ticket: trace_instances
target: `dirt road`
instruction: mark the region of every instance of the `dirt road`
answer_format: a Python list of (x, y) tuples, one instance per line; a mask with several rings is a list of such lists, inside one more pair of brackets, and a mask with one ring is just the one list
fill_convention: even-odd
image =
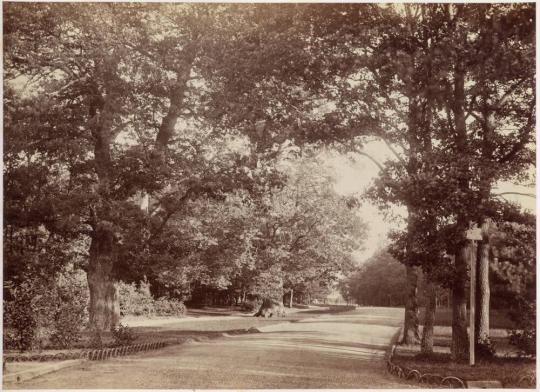
[(263, 333), (226, 337), (206, 342), (196, 342), (141, 354), (99, 362), (88, 362), (18, 384), (4, 386), (10, 388), (38, 389), (43, 388), (88, 388), (97, 389), (120, 388), (136, 389), (143, 388), (225, 388), (230, 389), (269, 388), (406, 388), (411, 386), (385, 373), (384, 355), (403, 318), (403, 309), (373, 308), (360, 308), (356, 311), (335, 315), (324, 315), (291, 323), (275, 324), (261, 328)]

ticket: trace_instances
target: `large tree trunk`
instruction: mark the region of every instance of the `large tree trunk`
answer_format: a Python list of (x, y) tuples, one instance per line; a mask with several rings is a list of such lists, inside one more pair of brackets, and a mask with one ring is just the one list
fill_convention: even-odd
[(416, 267), (412, 266), (406, 266), (407, 288), (407, 297), (405, 309), (405, 316), (402, 344), (417, 344), (420, 342), (419, 327), (419, 320), (418, 313), (419, 313), (417, 297), (418, 277), (418, 272)]
[(477, 277), (476, 310), (477, 308), (476, 317), (475, 339), (478, 342), (486, 341), (489, 337), (489, 324), (490, 302), (489, 271), (489, 260), (490, 246), (486, 235), (478, 248)]
[(471, 245), (464, 245), (455, 257), (456, 277), (453, 283), (452, 292), (452, 333), (451, 354), (453, 361), (458, 361), (467, 359), (468, 353), (467, 314), (467, 300), (466, 291), (467, 269), (467, 263), (471, 249)]
[[(119, 322), (119, 304), (117, 291), (113, 277), (113, 270), (115, 262), (115, 234), (110, 223), (106, 220), (110, 213), (106, 208), (110, 200), (110, 184), (114, 166), (111, 159), (111, 146), (119, 130), (114, 127), (114, 122), (117, 115), (118, 100), (121, 95), (114, 87), (114, 83), (107, 79), (105, 87), (108, 93), (99, 99), (92, 102), (89, 108), (89, 113), (93, 120), (92, 135), (94, 139), (94, 164), (99, 183), (96, 190), (104, 207), (101, 211), (93, 211), (93, 233), (90, 248), (89, 266), (87, 273), (87, 277), (90, 293), (90, 325), (95, 331), (99, 332), (113, 328)], [(187, 86), (193, 62), (196, 56), (197, 49), (195, 43), (184, 49), (185, 61), (176, 71), (177, 80), (175, 84), (169, 91), (169, 106), (166, 114), (163, 118), (156, 137), (155, 144), (159, 164), (163, 164), (167, 147), (175, 131), (175, 127), (181, 112)], [(142, 209), (148, 210), (149, 196), (143, 188), (141, 195), (142, 199), (140, 205)], [(113, 70), (118, 64), (117, 59), (113, 58), (110, 66)]]
[(89, 264), (87, 276), (90, 294), (90, 304), (89, 308), (90, 320), (90, 325), (93, 331), (103, 331), (110, 330), (118, 324), (120, 318), (120, 314), (117, 288), (114, 281), (112, 273), (115, 258), (114, 247), (114, 233), (107, 223), (102, 222), (98, 226), (95, 231), (91, 242)]
[(425, 354), (429, 354), (433, 352), (434, 336), (434, 326), (436, 307), (436, 286), (428, 276), (429, 275), (425, 274), (426, 280), (426, 286), (425, 290), (426, 298), (425, 314), (424, 319), (424, 324), (421, 343), (421, 352)]
[(110, 178), (112, 167), (110, 146), (115, 136), (113, 131), (115, 99), (115, 93), (104, 96), (100, 115), (97, 110), (101, 108), (93, 105), (90, 109), (90, 115), (97, 120), (92, 131), (94, 142), (94, 163), (99, 182), (96, 192), (100, 200), (100, 207), (92, 209), (92, 231), (89, 253), (89, 263), (87, 273), (87, 277), (90, 295), (89, 314), (91, 329), (97, 333), (95, 337), (101, 345), (101, 332), (114, 328), (117, 324), (120, 316), (117, 290), (114, 283), (113, 274), (113, 268), (116, 256), (116, 240), (113, 225), (106, 219), (110, 215), (109, 206)]

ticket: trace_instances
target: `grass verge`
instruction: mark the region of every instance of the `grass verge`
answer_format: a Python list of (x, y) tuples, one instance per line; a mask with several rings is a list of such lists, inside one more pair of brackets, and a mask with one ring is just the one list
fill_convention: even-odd
[(392, 361), (398, 365), (413, 369), (417, 369), (423, 374), (427, 373), (440, 375), (444, 377), (449, 376), (455, 376), (460, 378), (465, 381), (492, 380), (499, 380), (505, 388), (523, 388), (520, 379), (526, 374), (535, 374), (536, 368), (536, 361), (532, 359), (516, 358), (500, 358), (496, 357), (488, 360), (484, 359), (477, 361), (476, 365), (472, 367), (467, 363), (455, 363), (451, 362), (450, 354), (444, 353), (434, 353), (430, 355), (418, 355), (412, 356), (400, 354), (398, 350)]

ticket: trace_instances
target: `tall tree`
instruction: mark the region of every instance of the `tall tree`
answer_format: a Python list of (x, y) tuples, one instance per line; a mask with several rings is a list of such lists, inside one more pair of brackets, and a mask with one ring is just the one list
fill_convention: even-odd
[[(455, 359), (463, 359), (467, 350), (465, 282), (467, 278), (467, 258), (470, 252), (464, 233), (471, 221), (482, 225), (487, 216), (498, 216), (497, 195), (492, 193), (492, 186), (499, 181), (517, 179), (534, 163), (534, 94), (531, 86), (534, 79), (534, 42), (533, 9), (528, 5), (409, 5), (402, 7), (385, 6), (369, 8), (356, 5), (335, 11), (342, 14), (324, 25), (331, 33), (327, 42), (332, 42), (332, 37), (340, 36), (344, 41), (332, 51), (347, 71), (337, 72), (333, 85), (341, 86), (333, 100), (337, 108), (332, 114), (333, 130), (329, 137), (342, 140), (356, 136), (370, 135), (382, 138), (395, 154), (396, 161), (380, 166), (383, 174), (375, 193), (382, 201), (403, 204), (409, 209), (407, 230), (396, 245), (403, 259), (430, 269), (437, 264), (443, 282), (452, 287), (454, 308), (453, 327), (453, 354)], [(378, 21), (385, 31), (382, 37), (370, 35)], [(453, 263), (448, 263), (445, 253), (456, 255)], [(332, 24), (336, 19), (342, 22), (338, 27)]]
[[(180, 213), (188, 201), (204, 194), (214, 194), (228, 185), (222, 182), (245, 166), (247, 160), (238, 154), (225, 165), (217, 163), (211, 148), (201, 149), (201, 144), (209, 144), (219, 137), (203, 118), (211, 83), (205, 83), (204, 77), (213, 74), (208, 68), (217, 64), (209, 59), (221, 45), (225, 48), (240, 27), (229, 19), (234, 15), (237, 21), (245, 21), (237, 7), (175, 4), (165, 5), (115, 4), (9, 4), (4, 7), (5, 25), (6, 79), (16, 92), (14, 98), (5, 104), (19, 107), (9, 124), (6, 134), (9, 145), (20, 131), (29, 138), (30, 143), (13, 144), (13, 170), (21, 170), (29, 162), (53, 162), (57, 165), (44, 170), (48, 176), (60, 180), (60, 186), (48, 199), (55, 207), (47, 228), (54, 232), (59, 221), (69, 220), (72, 234), (90, 238), (87, 269), (90, 292), (90, 316), (93, 327), (98, 331), (110, 328), (118, 322), (118, 303), (114, 280), (126, 265), (123, 238), (135, 222), (146, 225), (151, 234), (161, 233), (173, 215)], [(135, 207), (134, 197), (141, 193), (156, 201), (149, 217)]]

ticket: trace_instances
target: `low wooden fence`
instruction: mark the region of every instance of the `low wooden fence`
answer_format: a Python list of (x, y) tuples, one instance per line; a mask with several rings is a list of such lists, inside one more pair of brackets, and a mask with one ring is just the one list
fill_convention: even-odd
[(158, 341), (156, 342), (152, 342), (129, 345), (119, 347), (88, 350), (85, 350), (77, 352), (71, 352), (52, 354), (39, 354), (27, 356), (4, 355), (4, 362), (44, 361), (65, 360), (81, 359), (94, 360), (103, 360), (116, 357), (128, 355), (135, 353), (163, 348), (173, 342), (165, 341)]
[[(458, 389), (467, 388), (467, 382), (455, 376), (442, 376), (438, 374), (426, 373), (422, 374), (419, 370), (410, 368), (396, 364), (392, 361), (395, 352), (396, 346), (394, 343), (386, 358), (387, 371), (391, 374), (404, 379), (413, 381), (430, 386)], [(531, 373), (526, 373), (518, 377), (518, 384), (520, 388), (536, 388), (536, 375)]]

